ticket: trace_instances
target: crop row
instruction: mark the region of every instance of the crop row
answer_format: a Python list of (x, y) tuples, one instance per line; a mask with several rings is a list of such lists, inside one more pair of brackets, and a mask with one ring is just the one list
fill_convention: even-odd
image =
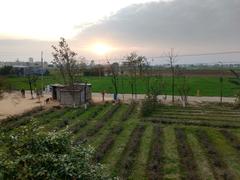
[(215, 179), (236, 179), (233, 174), (230, 170), (215, 146), (208, 136), (205, 130), (198, 130), (196, 133), (199, 141), (205, 152), (208, 158), (209, 163)]
[(99, 147), (97, 148), (95, 157), (95, 161), (99, 162), (109, 150), (110, 150), (114, 143), (117, 136), (118, 135), (120, 134), (123, 129), (123, 121), (126, 121), (133, 112), (134, 109), (136, 105), (135, 103), (131, 103), (126, 112), (124, 112), (119, 120), (119, 124), (118, 124), (114, 127), (111, 130), (107, 135)]
[(232, 133), (232, 132), (225, 130), (221, 130), (220, 132), (222, 133), (227, 140), (231, 143), (232, 147), (234, 147), (240, 154), (240, 142), (239, 138)]
[(128, 142), (125, 147), (121, 155), (117, 164), (118, 173), (119, 177), (123, 179), (127, 179), (128, 178), (130, 174), (134, 163), (135, 163), (137, 154), (138, 154), (141, 138), (145, 130), (145, 126), (143, 125), (138, 125), (133, 131), (130, 137)]
[(191, 114), (186, 115), (172, 114), (164, 115), (166, 114), (163, 114), (159, 115), (154, 115), (151, 117), (156, 118), (167, 119), (184, 120), (188, 120), (203, 121), (207, 121), (222, 122), (239, 123), (240, 123), (240, 120), (238, 116), (238, 118), (234, 117), (235, 118), (231, 117), (217, 117), (201, 116), (203, 115), (199, 116), (198, 116)]
[(163, 143), (163, 129), (158, 126), (155, 126), (150, 149), (148, 158), (147, 173), (148, 179), (154, 180), (157, 179), (162, 179), (163, 177), (163, 160), (164, 156)]
[(99, 121), (95, 124), (96, 125), (87, 131), (87, 136), (89, 136), (87, 137), (92, 136), (98, 132), (105, 124), (113, 115), (118, 110), (120, 106), (119, 102), (118, 104), (114, 105), (113, 106), (110, 110), (105, 113), (102, 118), (98, 120)]
[(90, 121), (96, 117), (104, 108), (106, 106), (99, 106), (94, 112), (90, 114), (90, 116), (86, 118), (86, 120), (81, 121), (75, 124), (73, 125), (75, 126), (70, 127), (70, 131), (74, 134), (78, 133), (81, 128), (85, 127), (88, 123)]
[(107, 111), (97, 122), (92, 128), (88, 129), (86, 133), (81, 135), (81, 136), (76, 139), (75, 144), (80, 144), (82, 142), (86, 142), (88, 136), (89, 137), (90, 137), (97, 133), (105, 124), (113, 115), (119, 108), (120, 106), (120, 104), (115, 104), (117, 105), (113, 105), (110, 110)]
[(121, 125), (118, 125), (111, 129), (111, 130), (107, 135), (103, 141), (97, 149), (96, 152), (94, 159), (97, 162), (101, 161), (104, 156), (111, 148), (112, 147), (117, 136), (123, 129)]
[(193, 154), (192, 150), (189, 144), (188, 145), (186, 134), (184, 130), (180, 128), (176, 128), (175, 131), (176, 136), (177, 148), (180, 159), (180, 166), (182, 170), (183, 174), (183, 179), (187, 179), (194, 180), (200, 179), (198, 174), (196, 161)]
[(126, 121), (133, 112), (136, 106), (136, 102), (132, 102), (129, 106), (126, 113), (123, 115), (122, 120), (122, 121)]
[(43, 110), (42, 106), (34, 108), (30, 111), (28, 111), (20, 115), (12, 116), (9, 117), (1, 121), (0, 125), (5, 128), (2, 130), (7, 131), (8, 131), (12, 129), (20, 126), (25, 125), (30, 122), (30, 119), (31, 121), (33, 115), (40, 113), (44, 112), (43, 111)]
[(240, 128), (240, 125), (229, 124), (228, 122), (224, 123), (209, 122), (205, 121), (206, 122), (194, 120), (190, 121), (191, 120), (178, 120), (168, 119), (152, 118), (147, 118), (143, 120), (147, 122), (150, 121), (153, 123), (171, 124), (178, 124), (187, 125), (202, 126), (209, 127), (226, 128)]

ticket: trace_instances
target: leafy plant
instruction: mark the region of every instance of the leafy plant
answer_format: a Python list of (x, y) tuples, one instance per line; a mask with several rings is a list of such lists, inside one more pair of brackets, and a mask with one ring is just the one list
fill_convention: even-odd
[(108, 177), (104, 175), (102, 165), (98, 164), (94, 164), (91, 160), (93, 153), (93, 149), (89, 147), (76, 146), (72, 146), (68, 133), (64, 131), (60, 133), (53, 132), (48, 134), (39, 132), (40, 131), (36, 128), (23, 127), (17, 132), (10, 135), (1, 135), (1, 143), (5, 143), (6, 151), (0, 155), (0, 171), (2, 174), (3, 179), (105, 179)]

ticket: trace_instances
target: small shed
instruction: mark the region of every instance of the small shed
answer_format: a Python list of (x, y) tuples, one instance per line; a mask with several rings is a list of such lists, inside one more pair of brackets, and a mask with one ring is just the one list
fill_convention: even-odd
[(52, 98), (55, 100), (59, 100), (60, 94), (60, 89), (63, 89), (65, 86), (61, 84), (54, 84), (50, 85), (51, 87), (52, 94)]
[(61, 105), (68, 106), (79, 106), (86, 103), (90, 102), (92, 98), (91, 93), (91, 86), (93, 85), (86, 83), (75, 83), (73, 87), (56, 84), (52, 86), (52, 95), (53, 99), (55, 99), (59, 101)]

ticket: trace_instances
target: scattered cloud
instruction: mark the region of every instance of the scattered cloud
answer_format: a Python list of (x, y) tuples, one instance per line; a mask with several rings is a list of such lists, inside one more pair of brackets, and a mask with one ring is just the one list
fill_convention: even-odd
[(79, 34), (75, 39), (84, 42), (90, 42), (98, 39), (108, 41), (117, 46), (123, 47), (127, 50), (132, 48), (141, 50), (146, 53), (151, 54), (156, 54), (160, 50), (172, 47), (186, 51), (184, 52), (199, 51), (207, 51), (237, 49), (240, 45), (240, 38), (239, 34), (240, 30), (240, 25), (239, 21), (240, 13), (240, 0), (176, 0), (175, 1), (165, 2), (161, 1), (141, 4), (135, 4), (122, 9), (115, 14), (103, 20), (99, 23), (88, 27)]

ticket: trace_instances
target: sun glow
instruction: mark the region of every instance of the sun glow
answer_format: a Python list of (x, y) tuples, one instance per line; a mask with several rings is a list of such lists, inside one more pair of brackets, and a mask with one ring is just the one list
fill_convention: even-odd
[(96, 44), (92, 47), (92, 51), (97, 54), (100, 55), (106, 55), (106, 53), (110, 53), (108, 52), (112, 51), (113, 48), (105, 44), (99, 43), (97, 44)]

